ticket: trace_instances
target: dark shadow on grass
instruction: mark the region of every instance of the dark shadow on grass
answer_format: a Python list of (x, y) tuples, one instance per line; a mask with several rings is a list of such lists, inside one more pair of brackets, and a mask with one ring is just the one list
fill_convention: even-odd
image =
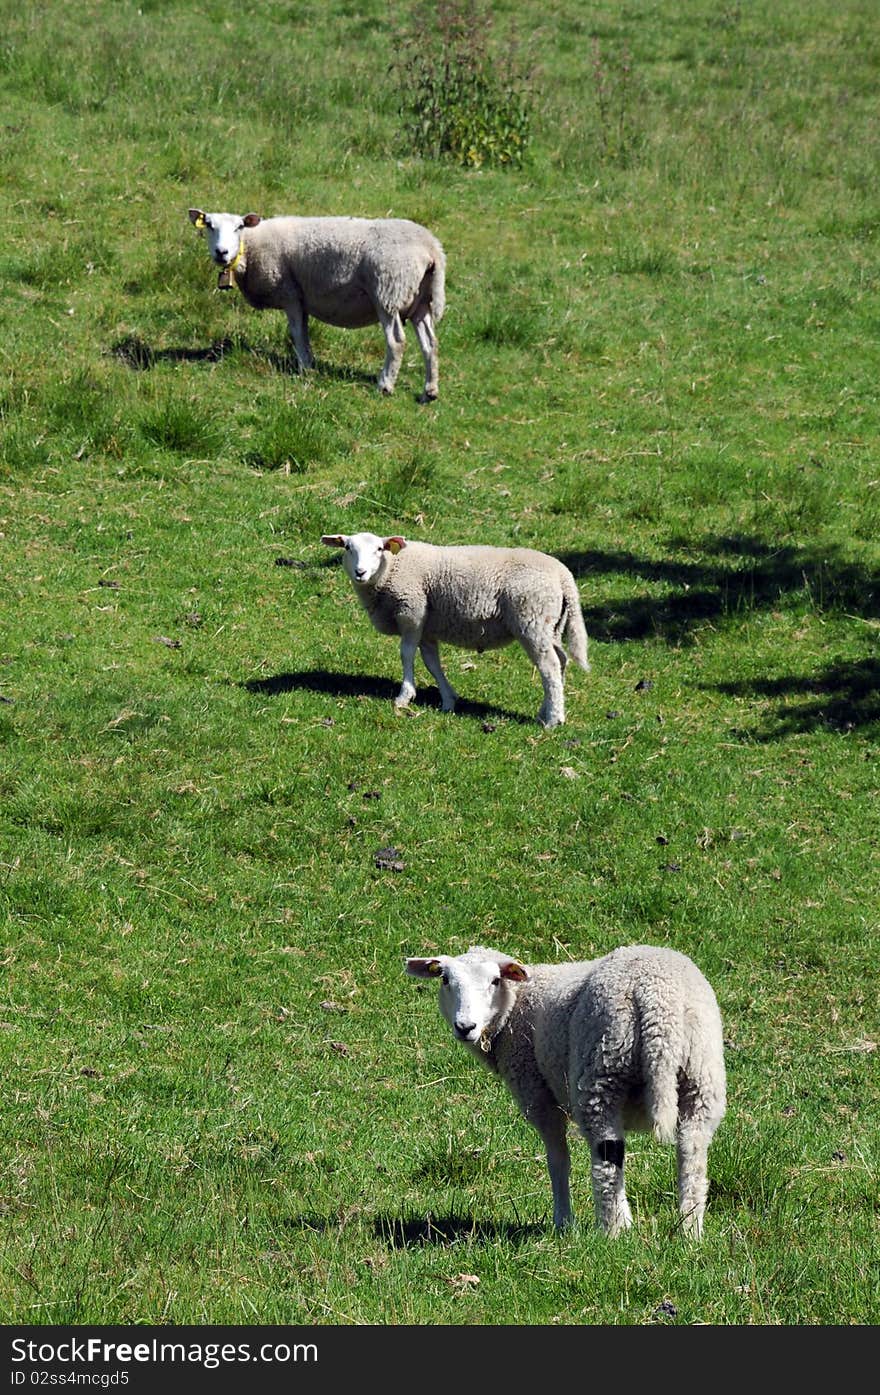
[[(149, 371), (158, 364), (164, 362), (218, 363), (229, 353), (249, 355), (268, 364), (278, 373), (299, 377), (297, 361), (293, 354), (284, 354), (253, 345), (247, 340), (225, 338), (200, 348), (172, 347), (156, 349), (138, 336), (131, 334), (110, 347), (110, 353), (134, 371)], [(335, 380), (361, 383), (375, 386), (377, 376), (349, 367), (319, 361), (311, 371), (318, 376)]]
[(273, 697), (293, 692), (306, 690), (338, 697), (365, 697), (393, 700), (400, 688), (389, 680), (370, 675), (355, 675), (318, 669), (276, 674), (264, 679), (248, 679), (242, 686), (252, 694)]
[[(672, 538), (667, 559), (646, 558), (629, 551), (594, 550), (561, 554), (561, 559), (580, 580), (594, 583), (603, 576), (624, 576), (667, 587), (666, 595), (637, 595), (614, 602), (584, 607), (584, 617), (591, 639), (620, 642), (651, 638), (673, 645), (687, 644), (700, 624), (797, 603), (821, 612), (871, 619), (880, 616), (880, 573), (846, 556), (836, 546), (775, 546), (760, 537), (743, 533), (694, 539)], [(813, 675), (790, 675), (778, 679), (734, 681), (717, 685), (716, 690), (733, 696), (780, 698), (780, 705), (763, 727), (740, 733), (753, 740), (767, 741), (824, 727), (845, 732), (880, 724), (880, 661), (868, 659), (838, 662)]]
[[(391, 702), (399, 691), (399, 683), (372, 675), (356, 675), (318, 669), (278, 674), (268, 678), (247, 680), (243, 685), (249, 693), (272, 697), (303, 690), (326, 694), (334, 697), (373, 698)], [(463, 716), (478, 720), (497, 719), (528, 725), (533, 725), (532, 719), (524, 715), (493, 705), (460, 698), (455, 709), (455, 717)], [(436, 687), (419, 688), (413, 707), (440, 709), (440, 696)]]
[(479, 1220), (473, 1217), (456, 1214), (407, 1218), (381, 1214), (373, 1220), (373, 1230), (378, 1239), (393, 1249), (422, 1247), (430, 1245), (447, 1246), (469, 1241), (488, 1242), (499, 1240), (515, 1244), (544, 1233), (547, 1227), (537, 1224), (516, 1224), (501, 1221)]
[(627, 551), (593, 550), (558, 554), (578, 579), (594, 581), (603, 575), (625, 575), (672, 588), (665, 596), (642, 595), (611, 603), (583, 607), (589, 635), (599, 641), (620, 642), (652, 637), (676, 646), (687, 642), (692, 631), (703, 622), (778, 606), (797, 595), (819, 610), (848, 612), (866, 618), (880, 616), (880, 575), (846, 557), (835, 546), (811, 547), (775, 546), (755, 536), (738, 534), (699, 539), (670, 539), (669, 550), (704, 554), (700, 560), (646, 558)]
[(732, 696), (778, 698), (783, 700), (770, 719), (771, 727), (751, 734), (758, 740), (771, 740), (782, 736), (805, 733), (821, 727), (842, 732), (880, 727), (880, 659), (866, 658), (859, 660), (833, 663), (815, 675), (789, 675), (773, 679), (756, 679), (726, 682), (715, 685), (702, 685)]
[[(393, 1249), (421, 1247), (431, 1245), (441, 1247), (469, 1241), (490, 1242), (500, 1239), (515, 1244), (544, 1233), (547, 1227), (537, 1224), (518, 1224), (477, 1219), (473, 1217), (456, 1214), (440, 1216), (402, 1217), (380, 1213), (366, 1222), (378, 1240)], [(356, 1214), (351, 1216), (341, 1212), (337, 1215), (325, 1216), (309, 1213), (287, 1217), (280, 1224), (285, 1230), (323, 1233), (336, 1232), (361, 1218)]]
[(110, 346), (110, 353), (134, 371), (149, 371), (158, 363), (167, 361), (174, 362), (201, 362), (214, 363), (219, 361), (236, 347), (231, 339), (216, 340), (209, 346), (194, 349), (179, 347), (158, 350), (136, 335), (129, 335)]

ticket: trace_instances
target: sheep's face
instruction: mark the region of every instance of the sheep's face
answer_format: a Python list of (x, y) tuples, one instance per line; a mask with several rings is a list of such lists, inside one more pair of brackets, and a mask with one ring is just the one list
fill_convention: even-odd
[(356, 586), (365, 586), (377, 581), (390, 556), (397, 553), (406, 543), (402, 537), (381, 538), (370, 533), (360, 533), (353, 535), (324, 535), (321, 540), (328, 545), (344, 548), (343, 564), (348, 575)]
[(492, 1039), (505, 1022), (515, 1001), (517, 985), (529, 979), (528, 969), (513, 959), (469, 951), (466, 955), (455, 957), (442, 956), (435, 959), (407, 959), (406, 971), (414, 976), (439, 978), (440, 982), (439, 1005), (441, 1013), (452, 1029), (457, 1039), (471, 1045), (479, 1044), (486, 1051), (490, 1050)]
[(205, 232), (210, 256), (220, 267), (227, 267), (235, 263), (241, 249), (241, 235), (244, 229), (256, 226), (261, 220), (258, 214), (250, 214), (242, 216), (225, 213), (205, 213), (197, 209), (191, 209), (189, 213), (190, 219), (196, 228)]

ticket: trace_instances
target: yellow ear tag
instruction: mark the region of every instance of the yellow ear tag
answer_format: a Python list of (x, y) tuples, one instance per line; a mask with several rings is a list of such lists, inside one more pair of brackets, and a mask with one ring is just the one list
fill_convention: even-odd
[(205, 229), (206, 225), (204, 216), (199, 216), (194, 223), (194, 227), (200, 231)]

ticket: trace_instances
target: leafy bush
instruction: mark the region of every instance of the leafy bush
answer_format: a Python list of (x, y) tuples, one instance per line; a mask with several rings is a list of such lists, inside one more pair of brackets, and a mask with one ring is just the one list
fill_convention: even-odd
[(520, 68), (513, 40), (501, 53), (491, 42), (492, 14), (475, 0), (437, 0), (436, 5), (424, 4), (413, 10), (408, 28), (399, 35), (397, 57), (392, 68), (399, 87), (404, 144), (408, 152), (431, 159), (448, 158), (468, 168), (489, 165), (520, 167), (526, 154), (530, 130), (530, 76)]

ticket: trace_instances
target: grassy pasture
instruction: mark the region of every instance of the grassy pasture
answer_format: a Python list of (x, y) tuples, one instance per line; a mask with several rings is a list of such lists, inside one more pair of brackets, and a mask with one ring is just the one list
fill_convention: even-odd
[[(880, 728), (880, 194), (880, 21), (873, 0), (493, 5), (499, 36), (517, 19), (533, 69), (533, 141), (522, 171), (424, 163), (400, 147), (388, 53), (400, 15), (374, 0), (3, 4), (0, 159), (8, 222), (0, 257), (0, 1025), (5, 1103), (0, 1120), (0, 1316), (5, 1323), (862, 1323), (878, 1321), (878, 732)], [(529, 959), (583, 958), (645, 940), (691, 953), (717, 988), (729, 1045), (730, 1112), (713, 1145), (707, 1235), (698, 1255), (677, 1236), (672, 1153), (635, 1137), (627, 1161), (635, 1232), (610, 1245), (591, 1230), (586, 1148), (574, 1145), (575, 1235), (555, 1237), (541, 1146), (504, 1093), (447, 1035), (429, 989), (403, 977), (402, 955), (491, 943)], [(594, 673), (569, 673), (567, 726), (546, 734), (533, 723), (541, 688), (520, 651), (445, 654), (462, 711), (444, 717), (423, 668), (417, 705), (396, 715), (397, 646), (371, 631), (320, 533), (365, 528), (447, 541), (532, 544), (566, 559), (580, 583)], [(412, 340), (394, 398), (376, 394), (382, 334), (314, 327), (315, 374), (294, 374), (282, 319), (223, 294), (185, 215), (191, 204), (211, 209), (408, 215), (433, 227), (449, 253), (439, 404), (420, 408), (421, 359)], [(404, 870), (377, 867), (376, 851), (392, 846)]]

